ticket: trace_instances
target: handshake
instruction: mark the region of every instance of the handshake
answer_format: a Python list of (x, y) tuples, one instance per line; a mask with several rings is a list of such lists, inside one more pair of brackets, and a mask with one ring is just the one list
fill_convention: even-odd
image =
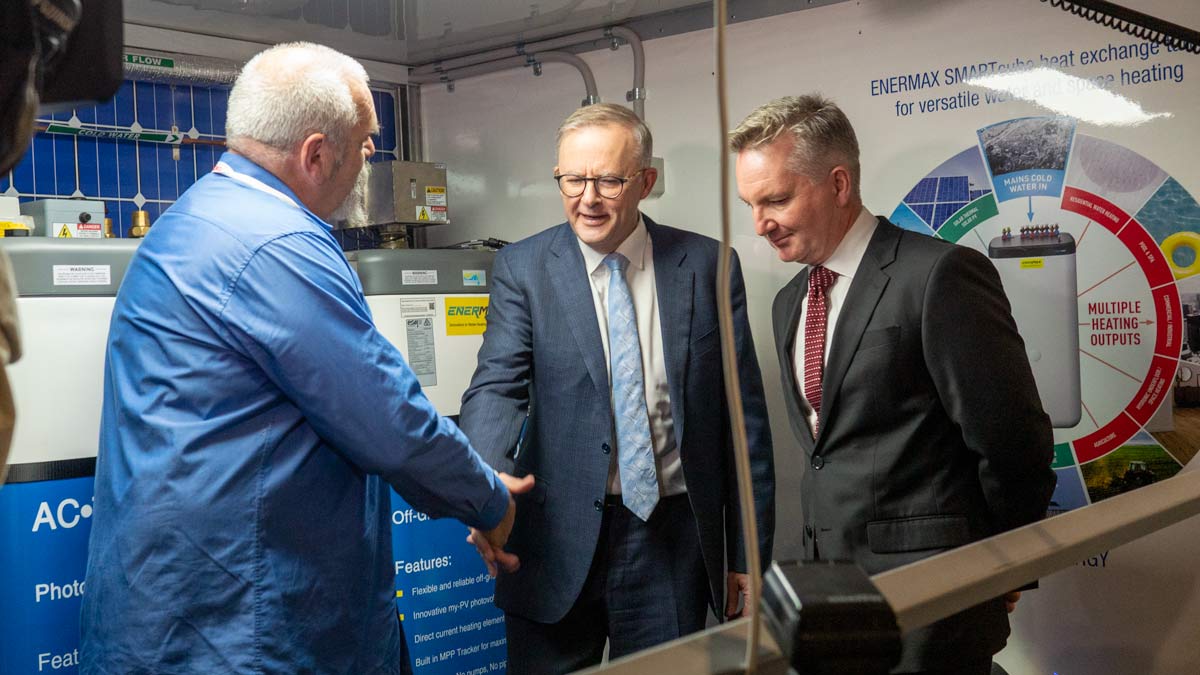
[(495, 577), (500, 571), (511, 573), (519, 570), (520, 562), (517, 556), (503, 549), (511, 533), (515, 518), (516, 505), (512, 495), (528, 493), (536, 483), (533, 475), (527, 475), (519, 479), (505, 473), (497, 473), (499, 477), (508, 489), (510, 494), (508, 509), (503, 519), (495, 528), (485, 531), (470, 528), (467, 540), (475, 546), (483, 559), (491, 576)]

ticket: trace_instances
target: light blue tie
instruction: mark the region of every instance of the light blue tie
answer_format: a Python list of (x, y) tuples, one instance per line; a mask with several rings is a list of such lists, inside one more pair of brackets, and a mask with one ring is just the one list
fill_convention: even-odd
[(625, 507), (646, 522), (660, 498), (646, 404), (641, 352), (633, 301), (624, 273), (629, 262), (623, 255), (614, 252), (605, 257), (604, 262), (610, 271), (607, 301), (610, 364), (622, 499)]

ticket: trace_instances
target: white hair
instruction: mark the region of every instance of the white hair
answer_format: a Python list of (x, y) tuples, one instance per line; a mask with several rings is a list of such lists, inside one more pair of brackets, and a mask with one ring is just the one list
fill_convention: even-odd
[(282, 154), (292, 151), (311, 133), (324, 133), (338, 148), (344, 148), (352, 130), (359, 121), (359, 110), (350, 84), (357, 80), (367, 85), (368, 77), (364, 68), (354, 59), (322, 45), (298, 42), (278, 45), (259, 53), (245, 65), (235, 83), (228, 99), (226, 126), (227, 143), (231, 149), (238, 150), (242, 139), (256, 141)]
[(615, 104), (601, 103), (580, 107), (561, 124), (556, 135), (556, 147), (560, 147), (564, 137), (570, 133), (587, 127), (611, 125), (621, 126), (630, 130), (633, 135), (640, 169), (651, 167), (653, 144), (652, 135), (647, 125), (631, 109)]

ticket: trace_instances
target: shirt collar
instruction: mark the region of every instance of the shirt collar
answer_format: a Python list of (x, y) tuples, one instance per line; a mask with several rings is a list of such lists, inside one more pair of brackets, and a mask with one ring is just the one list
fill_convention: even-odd
[(856, 272), (878, 223), (876, 217), (863, 207), (855, 221), (831, 256), (821, 265), (836, 273), (841, 277), (852, 278)]
[(282, 193), (294, 201), (297, 206), (323, 225), (328, 230), (333, 230), (332, 226), (320, 218), (304, 205), (291, 188), (269, 171), (243, 155), (230, 151), (225, 151), (218, 160), (238, 172), (249, 176)]
[[(615, 251), (622, 254), (630, 261), (630, 265), (640, 270), (645, 268), (645, 254), (647, 246), (648, 234), (643, 218), (639, 212), (638, 222), (635, 228), (618, 247)], [(586, 271), (590, 276), (603, 266), (603, 262), (606, 255), (593, 249), (577, 237), (581, 252), (584, 259)]]

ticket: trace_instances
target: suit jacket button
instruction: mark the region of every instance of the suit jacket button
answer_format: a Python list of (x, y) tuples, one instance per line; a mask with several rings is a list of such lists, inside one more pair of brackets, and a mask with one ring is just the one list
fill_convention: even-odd
[(604, 504), (603, 500), (598, 499), (594, 501), (594, 508), (599, 512), (603, 512)]
[(611, 448), (609, 444), (605, 442), (606, 443), (602, 443), (601, 448), (603, 453), (607, 455), (611, 453)]
[(824, 459), (822, 455), (814, 455), (812, 458), (811, 465), (815, 470), (819, 470), (823, 467), (825, 463)]

